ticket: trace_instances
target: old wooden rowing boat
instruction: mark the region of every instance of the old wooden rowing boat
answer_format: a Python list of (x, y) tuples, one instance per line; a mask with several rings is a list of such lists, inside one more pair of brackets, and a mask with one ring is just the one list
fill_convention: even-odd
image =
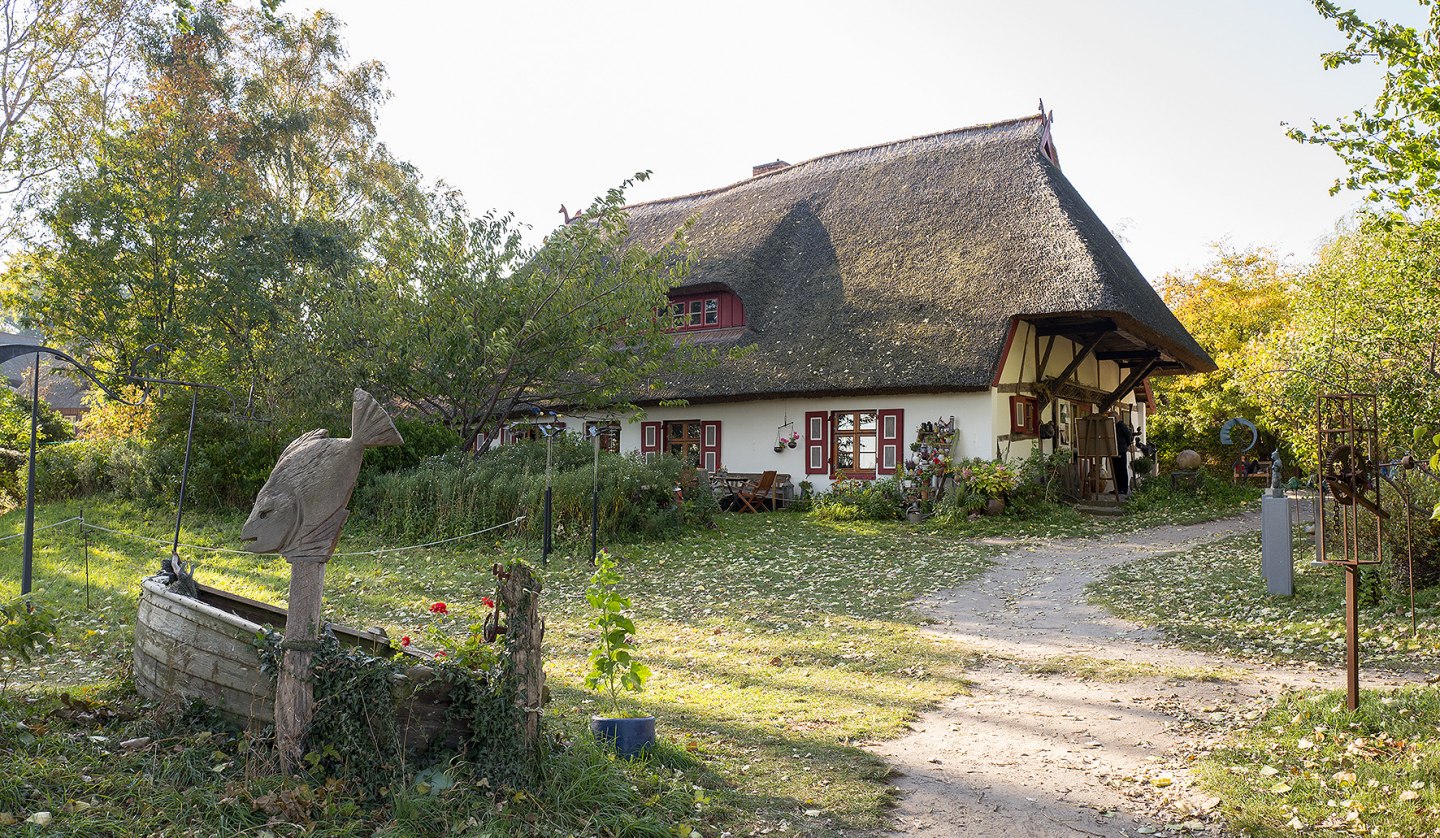
[[(285, 626), (285, 609), (197, 583), (195, 597), (180, 593), (177, 585), (167, 585), (164, 576), (155, 576), (142, 583), (133, 654), (135, 683), (140, 694), (155, 701), (200, 701), (219, 711), (226, 719), (250, 729), (274, 724), (275, 681), (261, 670), (255, 639), (266, 627)], [(421, 749), (440, 736), (453, 739), (447, 720), (449, 686), (411, 649), (399, 650), (417, 660), (415, 664), (396, 678), (397, 721), (406, 748)], [(381, 657), (390, 657), (396, 650), (380, 630), (360, 631), (337, 624), (328, 628), (342, 645), (356, 647)]]

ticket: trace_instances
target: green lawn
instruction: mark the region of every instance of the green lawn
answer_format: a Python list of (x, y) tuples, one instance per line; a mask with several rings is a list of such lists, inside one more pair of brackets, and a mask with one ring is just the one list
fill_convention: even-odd
[[(1089, 586), (1090, 599), (1123, 618), (1161, 629), (1169, 639), (1186, 646), (1245, 659), (1306, 661), (1328, 666), (1344, 666), (1343, 569), (1313, 564), (1310, 541), (1296, 537), (1295, 554), (1294, 597), (1269, 596), (1260, 569), (1259, 533), (1212, 542), (1187, 552), (1140, 560), (1114, 568)], [(1418, 636), (1412, 636), (1407, 593), (1379, 591), (1375, 599), (1362, 602), (1360, 625), (1362, 665), (1407, 669), (1433, 669), (1440, 666), (1440, 592), (1432, 589), (1417, 596)]]
[[(1272, 836), (1306, 834), (1407, 836), (1440, 834), (1440, 795), (1434, 782), (1440, 767), (1440, 696), (1432, 686), (1398, 691), (1363, 690), (1360, 710), (1346, 711), (1343, 692), (1302, 692), (1283, 695), (1267, 713), (1251, 717), (1228, 744), (1203, 758), (1197, 769), (1202, 787), (1220, 799), (1229, 825), (1247, 835)], [(1293, 597), (1269, 597), (1260, 569), (1259, 535), (1255, 534), (1216, 541), (1190, 551), (1137, 561), (1113, 569), (1090, 586), (1090, 598), (1125, 619), (1160, 628), (1171, 641), (1193, 648), (1250, 660), (1315, 664), (1341, 682), (1344, 662), (1343, 569), (1313, 564), (1309, 541), (1297, 535)], [(1433, 672), (1440, 663), (1440, 604), (1433, 589), (1418, 596), (1418, 637), (1411, 634), (1407, 594), (1377, 589), (1378, 596), (1361, 609), (1362, 688), (1366, 683), (1365, 666)]]
[(1286, 695), (1250, 729), (1204, 759), (1197, 770), (1202, 785), (1219, 799), (1231, 827), (1251, 836), (1338, 835), (1364, 834), (1404, 838), (1440, 833), (1440, 791), (1435, 782), (1440, 773), (1440, 695), (1432, 688), (1415, 688), (1382, 694), (1367, 694), (1358, 711), (1346, 711), (1343, 690)]
[[(721, 517), (720, 527), (665, 542), (618, 546), (626, 591), (635, 597), (640, 653), (655, 673), (635, 708), (655, 713), (668, 744), (659, 765), (629, 767), (639, 809), (662, 810), (705, 835), (773, 830), (812, 836), (881, 827), (889, 793), (884, 763), (859, 749), (858, 742), (895, 736), (920, 709), (965, 689), (966, 652), (923, 635), (904, 605), (916, 595), (959, 583), (983, 570), (985, 550), (949, 535), (898, 524), (828, 524), (784, 513)], [(110, 534), (93, 533), (90, 556), (92, 610), (84, 609), (83, 540), (67, 525), (37, 535), (36, 588), (64, 617), (60, 648), (18, 677), (52, 688), (88, 684), (123, 671), (139, 580), (167, 550)], [(537, 557), (533, 544), (490, 540), (406, 553), (334, 559), (326, 572), (329, 617), (359, 626), (382, 625), (394, 636), (419, 634), (433, 618), (427, 606), (445, 600), (457, 625), (494, 587), (490, 563), (513, 556)], [(573, 549), (551, 561), (544, 594), (552, 726), (576, 739), (597, 701), (579, 688), (589, 636), (581, 595), (590, 567)], [(44, 804), (56, 819), (48, 834), (131, 815), (102, 777), (75, 769), (91, 751), (115, 748), (108, 731), (88, 734), (77, 728), (67, 733), (64, 769), (42, 760), (23, 785), (9, 789), (13, 817)], [(288, 569), (282, 559), (242, 554), (201, 555), (200, 580), (269, 601), (283, 601)], [(246, 805), (249, 761), (232, 756), (242, 741), (231, 740), (202, 771), (186, 762), (187, 795), (243, 821)], [(85, 513), (96, 524), (163, 538), (172, 524), (169, 510), (108, 501), (87, 503)], [(234, 546), (242, 514), (188, 515), (182, 542)], [(373, 813), (335, 813), (321, 824), (330, 835), (374, 831)], [(0, 595), (13, 594), (19, 574), (19, 539), (0, 545)], [(147, 829), (202, 805), (165, 798), (142, 824)], [(339, 550), (381, 547), (356, 520)], [(41, 509), (41, 525), (78, 514), (77, 504), (56, 504)], [(16, 512), (0, 519), (0, 535), (19, 531), (22, 519)], [(416, 822), (453, 829), (456, 824), (432, 811)], [(460, 813), (483, 823), (495, 811), (470, 807)], [(528, 801), (535, 811), (564, 805), (563, 801)], [(53, 747), (44, 736), (20, 749)], [(105, 694), (104, 701), (124, 704), (122, 692)], [(401, 819), (402, 800), (385, 817)], [(176, 741), (204, 735), (189, 728)]]

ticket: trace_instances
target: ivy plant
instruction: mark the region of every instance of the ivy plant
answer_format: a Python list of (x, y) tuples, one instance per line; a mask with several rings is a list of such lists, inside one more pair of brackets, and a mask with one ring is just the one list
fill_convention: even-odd
[(599, 638), (589, 655), (590, 669), (584, 680), (585, 688), (599, 692), (603, 690), (610, 700), (612, 717), (621, 718), (618, 702), (620, 691), (640, 692), (651, 673), (647, 666), (633, 658), (634, 622), (624, 614), (631, 606), (631, 599), (616, 592), (616, 588), (622, 580), (615, 558), (605, 549), (596, 555), (596, 567), (586, 591), (586, 600), (596, 613), (589, 626), (599, 630)]

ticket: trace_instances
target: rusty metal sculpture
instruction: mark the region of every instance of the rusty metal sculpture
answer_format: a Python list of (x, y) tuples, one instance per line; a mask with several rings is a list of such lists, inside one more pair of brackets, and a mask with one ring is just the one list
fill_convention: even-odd
[[(1357, 709), (1359, 701), (1359, 645), (1358, 626), (1359, 568), (1381, 562), (1383, 529), (1388, 513), (1380, 506), (1380, 468), (1378, 402), (1376, 394), (1334, 393), (1317, 396), (1316, 433), (1320, 495), (1316, 519), (1316, 562), (1342, 566), (1345, 572), (1346, 666), (1347, 707)], [(1327, 493), (1333, 502), (1325, 502)]]

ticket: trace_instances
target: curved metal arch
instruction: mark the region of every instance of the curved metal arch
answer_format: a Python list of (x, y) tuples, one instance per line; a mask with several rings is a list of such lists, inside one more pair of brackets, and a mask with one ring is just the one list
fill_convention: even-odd
[(18, 344), (0, 344), (0, 364), (23, 356), (37, 354), (48, 354), (68, 362), (83, 374), (108, 396), (124, 404), (133, 406), (139, 404), (126, 399), (105, 385), (91, 369), (63, 351), (42, 345)]

